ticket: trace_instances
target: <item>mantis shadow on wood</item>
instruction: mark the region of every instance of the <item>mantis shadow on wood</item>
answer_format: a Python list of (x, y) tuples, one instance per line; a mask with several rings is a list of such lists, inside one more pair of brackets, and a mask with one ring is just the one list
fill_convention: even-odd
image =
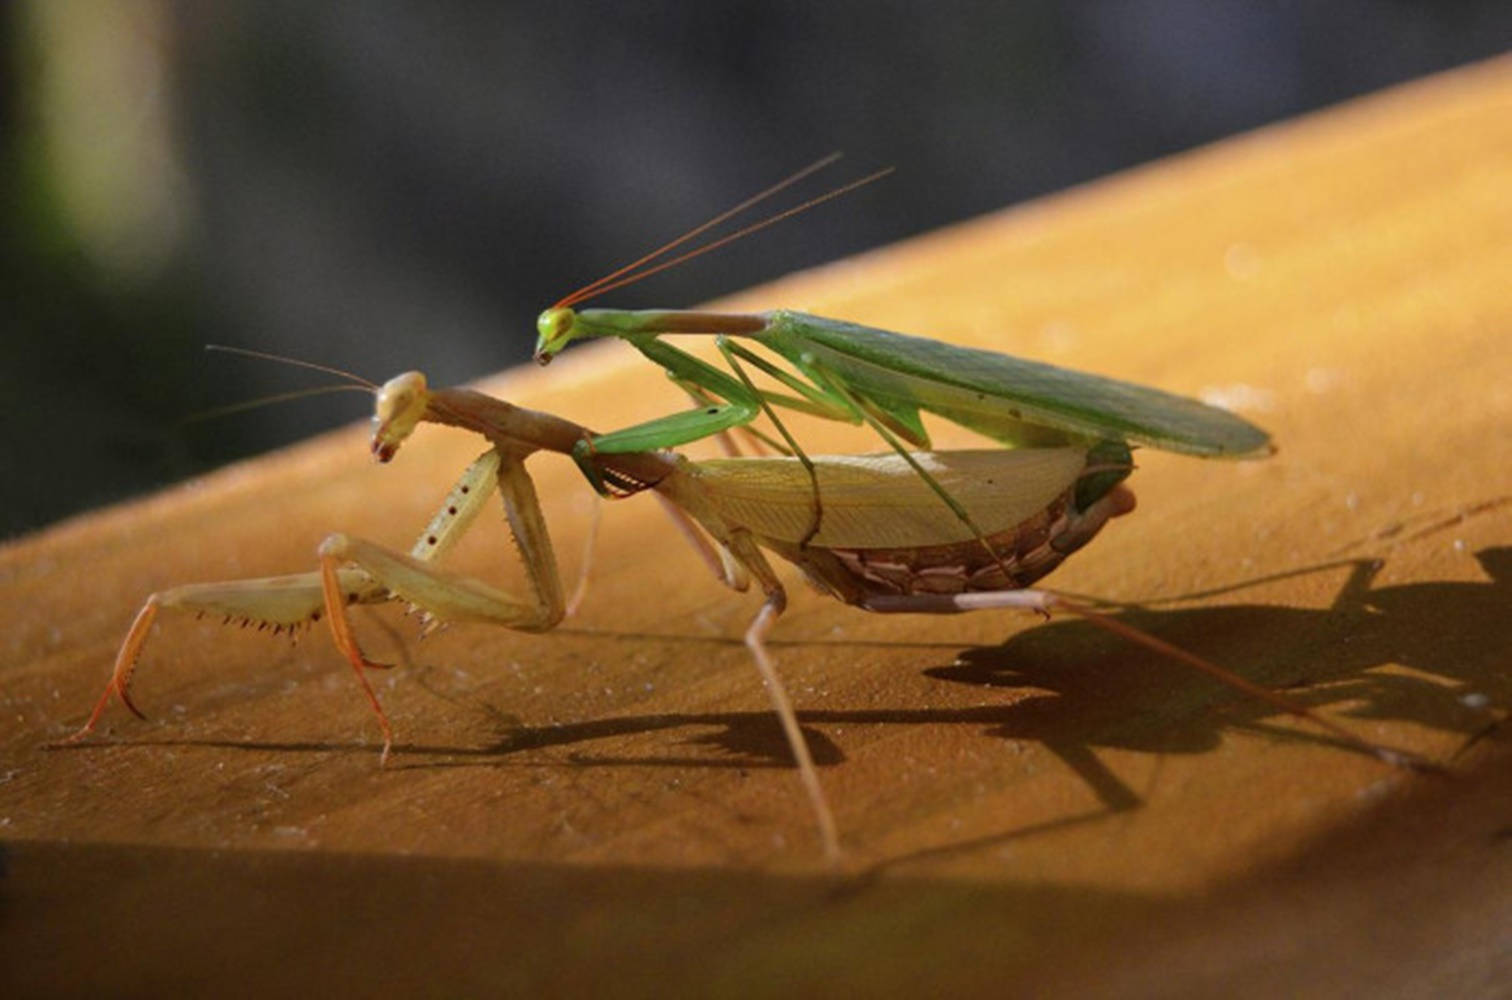
[[(1495, 663), (1497, 612), (1512, 603), (1512, 548), (1488, 548), (1475, 554), (1490, 582), (1405, 584), (1379, 588), (1372, 585), (1384, 564), (1370, 559), (1351, 560), (1349, 576), (1328, 609), (1303, 609), (1249, 604), (1172, 610), (1132, 607), (1115, 615), (1125, 623), (1235, 665), (1250, 680), (1288, 689), (1311, 708), (1351, 701), (1350, 718), (1414, 722), (1473, 740), (1497, 719), (1494, 707), (1512, 705), (1512, 684)], [(924, 669), (929, 677), (971, 685), (1034, 691), (1007, 705), (957, 708), (797, 711), (818, 765), (842, 764), (845, 750), (824, 734), (824, 726), (979, 725), (992, 737), (1040, 742), (1087, 784), (1104, 808), (1114, 811), (1137, 807), (1140, 797), (1099, 760), (1097, 749), (1112, 748), (1154, 754), (1196, 754), (1216, 749), (1226, 729), (1238, 727), (1286, 739), (1334, 743), (1324, 737), (1263, 722), (1273, 712), (1218, 683), (1193, 676), (1151, 651), (1129, 647), (1083, 621), (1069, 620), (1023, 630), (1000, 646), (969, 648), (950, 665)], [(688, 738), (723, 755), (613, 755), (573, 752), (569, 762), (583, 766), (792, 767), (781, 730), (767, 712), (622, 716), (548, 727), (514, 727), (495, 744), (461, 752), (480, 764), (485, 758), (644, 732), (714, 726), (717, 731)], [(1375, 671), (1389, 662), (1440, 678)], [(842, 645), (788, 640), (795, 647)], [(950, 644), (930, 641), (906, 646), (936, 648)], [(684, 637), (689, 642), (722, 642), (726, 640)], [(446, 766), (428, 761), (407, 766)]]
[[(1382, 563), (1359, 559), (1330, 607), (1317, 610), (1254, 605), (1168, 610), (1131, 608), (1117, 617), (1203, 655), (1220, 655), (1252, 680), (1286, 690), (1311, 707), (1351, 701), (1350, 719), (1413, 722), (1474, 740), (1512, 704), (1512, 680), (1497, 661), (1505, 636), (1504, 614), (1512, 602), (1512, 548), (1488, 548), (1475, 553), (1490, 582), (1440, 582), (1371, 587)], [(1272, 712), (1214, 683), (1174, 670), (1164, 658), (1109, 642), (1103, 631), (1072, 619), (1021, 632), (1001, 646), (967, 650), (954, 665), (926, 670), (931, 677), (980, 686), (1037, 689), (1045, 693), (1019, 700), (991, 732), (1000, 738), (1039, 740), (1093, 787), (1109, 807), (1128, 802), (1134, 794), (1097, 760), (1094, 748), (1107, 747), (1161, 754), (1202, 752), (1216, 748), (1224, 728), (1237, 726), (1295, 738), (1328, 740), (1259, 722)], [(1383, 673), (1374, 669), (1393, 662), (1414, 672)]]

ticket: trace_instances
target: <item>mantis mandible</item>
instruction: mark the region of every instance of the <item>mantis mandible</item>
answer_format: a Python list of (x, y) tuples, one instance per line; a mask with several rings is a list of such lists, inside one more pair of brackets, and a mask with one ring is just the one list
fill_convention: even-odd
[[(1025, 589), (1094, 537), (1109, 520), (1133, 509), (1134, 496), (1122, 482), (1132, 468), (1126, 445), (1104, 442), (1094, 445), (912, 453), (907, 462), (895, 454), (810, 457), (808, 468), (789, 456), (742, 457), (697, 461), (663, 448), (587, 454), (591, 470), (616, 496), (655, 490), (723, 584), (743, 591), (754, 577), (764, 599), (744, 636), (796, 762), (828, 858), (839, 857), (839, 835), (789, 697), (766, 649), (766, 637), (786, 605), (786, 592), (763, 550), (792, 561), (823, 591), (855, 607), (877, 612), (951, 613), (994, 608), (1064, 609), (1192, 666), (1313, 723), (1350, 745), (1399, 766), (1421, 763), (1408, 754), (1370, 743), (1293, 701), (1050, 591)], [(371, 453), (386, 464), (421, 421), (453, 426), (481, 435), (490, 445), (464, 472), (408, 555), (340, 532), (326, 537), (318, 547), (319, 570), (290, 576), (177, 587), (149, 595), (120, 647), (109, 682), (75, 741), (92, 733), (113, 698), (141, 716), (129, 694), (133, 673), (157, 614), (167, 608), (218, 615), (283, 631), (324, 619), (377, 717), (386, 760), (392, 745), (392, 728), (365, 672), (380, 665), (364, 655), (348, 616), (349, 605), (403, 600), (421, 611), (427, 628), (443, 622), (479, 622), (539, 633), (561, 622), (567, 608), (549, 534), (525, 460), (537, 450), (571, 454), (594, 433), (568, 420), (516, 406), (467, 388), (431, 389), (421, 373), (410, 371), (377, 388)], [(467, 530), (497, 489), (527, 570), (530, 594), (522, 600), (481, 581), (442, 571), (436, 562)], [(992, 544), (989, 553), (959, 521), (939, 517), (938, 500), (914, 469), (923, 468), (960, 503)], [(810, 475), (826, 496), (827, 516), (817, 532), (811, 526)]]

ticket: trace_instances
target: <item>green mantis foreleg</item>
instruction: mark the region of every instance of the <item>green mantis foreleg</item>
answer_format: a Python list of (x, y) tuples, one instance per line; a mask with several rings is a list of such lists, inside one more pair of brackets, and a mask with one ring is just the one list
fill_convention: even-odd
[[(825, 396), (809, 387), (802, 387), (803, 398), (760, 391), (726, 353), (737, 378), (680, 349), (652, 337), (632, 341), (646, 357), (658, 365), (697, 402), (704, 400), (698, 407), (582, 441), (572, 454), (581, 471), (601, 494), (609, 494), (591, 456), (625, 454), (675, 447), (750, 425), (764, 410), (787, 442), (785, 450), (801, 455), (801, 448), (770, 411), (773, 404), (828, 419), (850, 419), (848, 409), (841, 400)], [(725, 339), (720, 337), (721, 350), (727, 350)], [(758, 433), (770, 445), (781, 447)]]

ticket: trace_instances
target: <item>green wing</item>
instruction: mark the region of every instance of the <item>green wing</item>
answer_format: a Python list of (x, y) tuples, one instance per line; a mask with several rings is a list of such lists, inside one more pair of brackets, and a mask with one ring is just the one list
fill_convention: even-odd
[(1118, 439), (1178, 453), (1233, 458), (1265, 455), (1273, 451), (1268, 433), (1226, 410), (1156, 389), (1001, 354), (798, 313), (779, 311), (768, 314), (769, 325), (761, 339), (797, 366), (818, 365), (841, 378), (855, 392), (892, 411), (926, 410), (1010, 444), (1044, 444), (1056, 439), (1043, 430), (1093, 439)]

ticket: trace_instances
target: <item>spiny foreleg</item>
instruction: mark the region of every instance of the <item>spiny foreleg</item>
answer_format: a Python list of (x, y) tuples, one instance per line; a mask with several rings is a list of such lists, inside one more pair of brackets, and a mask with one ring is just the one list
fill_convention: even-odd
[[(361, 649), (346, 612), (347, 598), (341, 589), (340, 575), (345, 567), (355, 565), (395, 599), (404, 600), (423, 614), (427, 629), (445, 622), (474, 622), (500, 625), (521, 631), (542, 632), (554, 627), (565, 615), (566, 603), (548, 532), (534, 486), (524, 468), (522, 458), (492, 450), (475, 462), (449, 496), (448, 502), (431, 526), (434, 531), (421, 537), (410, 556), (363, 539), (338, 533), (327, 537), (319, 547), (325, 607), (334, 642), (352, 666), (380, 724), (384, 738), (383, 759), (387, 760), (392, 744), (391, 726), (364, 672), (366, 668), (386, 666), (368, 659)], [(507, 518), (525, 566), (532, 593), (530, 600), (521, 600), (485, 582), (441, 570), (428, 558), (449, 548), (476, 516), (478, 508), (491, 492), (490, 484), (496, 484), (502, 495)]]

